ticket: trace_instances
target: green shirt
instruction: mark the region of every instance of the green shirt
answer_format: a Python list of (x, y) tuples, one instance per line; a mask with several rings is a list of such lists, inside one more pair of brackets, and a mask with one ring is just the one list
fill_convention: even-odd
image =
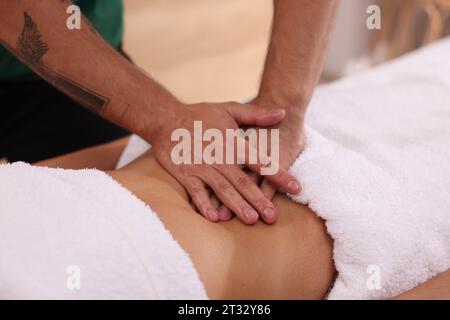
[[(122, 40), (123, 34), (123, 5), (122, 0), (76, 0), (72, 1), (79, 6), (83, 14), (87, 17), (97, 30), (113, 47), (118, 48)], [(7, 51), (4, 47), (0, 45), (0, 81), (8, 80), (17, 81), (35, 79), (39, 78), (28, 68)], [(81, 28), (83, 29), (83, 24), (81, 24)]]

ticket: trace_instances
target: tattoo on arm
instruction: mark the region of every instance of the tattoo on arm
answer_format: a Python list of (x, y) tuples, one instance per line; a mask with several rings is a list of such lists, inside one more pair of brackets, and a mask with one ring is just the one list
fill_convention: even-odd
[(28, 13), (24, 11), (24, 26), (22, 32), (17, 41), (17, 51), (1, 43), (10, 51), (37, 73), (52, 84), (70, 97), (83, 105), (92, 111), (101, 115), (110, 101), (109, 99), (87, 88), (63, 75), (48, 68), (43, 62), (43, 57), (50, 49), (43, 39), (38, 29), (36, 24)]
[(48, 52), (48, 47), (46, 43), (42, 41), (40, 33), (36, 25), (28, 14), (25, 11), (24, 16), (24, 27), (20, 36), (17, 42), (17, 46), (19, 53), (23, 59), (36, 68), (42, 68), (42, 57)]

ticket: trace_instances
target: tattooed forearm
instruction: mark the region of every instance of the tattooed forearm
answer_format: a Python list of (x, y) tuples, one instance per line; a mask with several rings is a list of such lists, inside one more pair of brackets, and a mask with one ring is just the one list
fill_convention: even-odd
[(109, 99), (87, 88), (63, 75), (59, 72), (55, 72), (45, 65), (43, 58), (50, 49), (48, 45), (44, 40), (36, 24), (28, 13), (24, 11), (24, 26), (22, 32), (17, 41), (17, 50), (4, 46), (9, 50), (38, 74), (70, 97), (96, 113), (102, 114), (109, 102)]

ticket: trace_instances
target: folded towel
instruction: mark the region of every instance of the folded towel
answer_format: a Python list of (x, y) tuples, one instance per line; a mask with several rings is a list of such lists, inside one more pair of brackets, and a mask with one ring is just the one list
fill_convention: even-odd
[(442, 41), (369, 72), (322, 87), (317, 91), (309, 108), (306, 149), (290, 169), (301, 181), (303, 188), (302, 194), (292, 198), (309, 206), (326, 221), (328, 231), (334, 240), (334, 260), (339, 274), (330, 295), (329, 299), (345, 299), (388, 298), (403, 292), (450, 268), (450, 58), (450, 38)]
[(69, 170), (34, 167), (24, 163), (0, 165), (0, 299), (206, 299), (206, 293), (191, 260), (165, 228), (157, 216), (147, 206), (105, 173), (95, 170)]
[[(329, 296), (330, 299), (374, 299), (389, 298), (414, 287), (450, 267), (450, 58), (450, 39), (447, 39), (365, 73), (321, 87), (316, 91), (307, 113), (307, 141), (305, 149), (289, 171), (302, 182), (303, 192), (292, 199), (309, 206), (326, 221), (327, 229), (334, 240), (334, 261), (339, 274)], [(141, 139), (134, 135), (122, 157), (121, 166), (135, 158), (150, 147)]]

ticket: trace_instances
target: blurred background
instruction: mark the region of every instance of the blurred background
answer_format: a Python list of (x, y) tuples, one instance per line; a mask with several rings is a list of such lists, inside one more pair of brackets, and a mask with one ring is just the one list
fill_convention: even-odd
[[(126, 9), (125, 14), (126, 28), (124, 44), (126, 50), (135, 62), (149, 73), (184, 102), (240, 100), (254, 96), (257, 92), (271, 27), (272, 9), (273, 0), (125, 0)], [(450, 0), (341, 0), (330, 49), (321, 82), (331, 81), (352, 73), (361, 71), (408, 52), (450, 34)], [(378, 4), (381, 9), (381, 30), (367, 30), (366, 21), (369, 15), (366, 11), (370, 4)]]

